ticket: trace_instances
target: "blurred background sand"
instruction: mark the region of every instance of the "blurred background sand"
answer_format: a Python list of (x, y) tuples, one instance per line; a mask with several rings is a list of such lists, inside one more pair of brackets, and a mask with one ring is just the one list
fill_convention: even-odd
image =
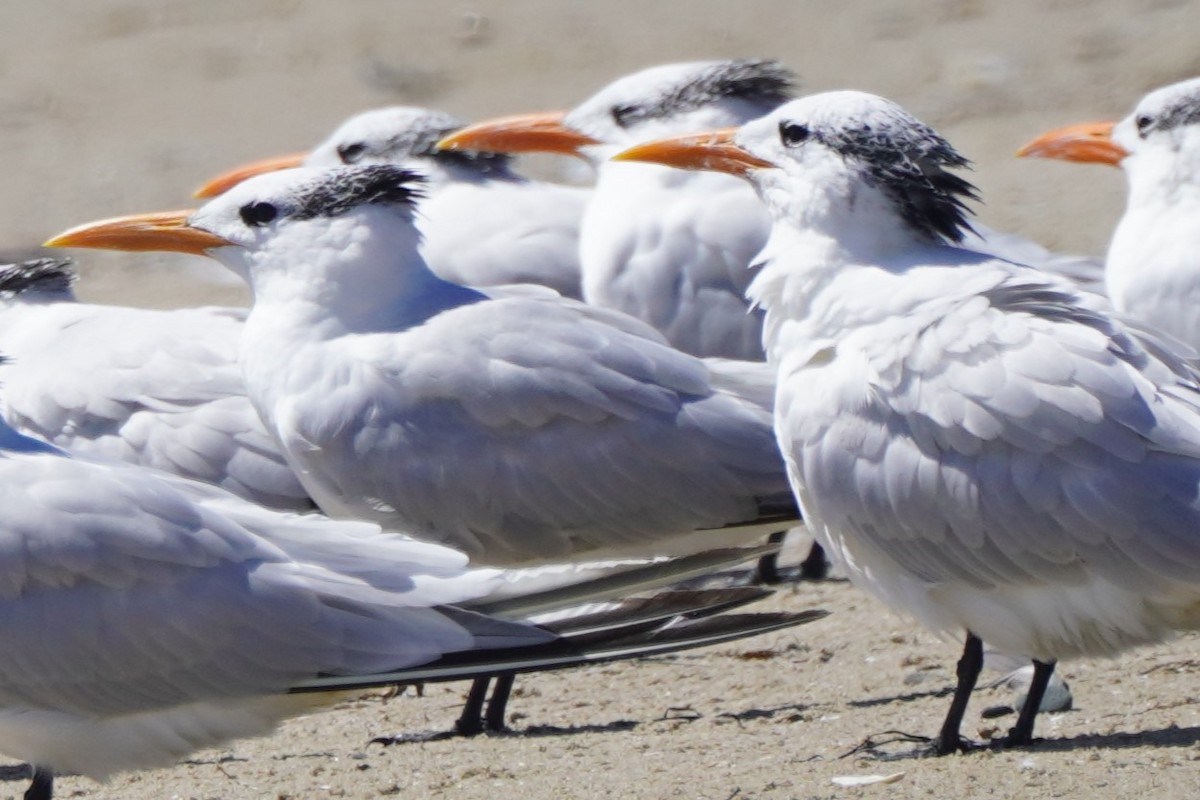
[[(1200, 54), (1194, 38), (1200, 16), (1197, 3), (1178, 0), (930, 0), (890, 3), (814, 0), (688, 0), (581, 2), (570, 0), (512, 0), (493, 4), (404, 0), (106, 0), (7, 2), (0, 9), (0, 150), (6, 162), (0, 205), (0, 252), (21, 252), (65, 227), (102, 216), (190, 206), (189, 192), (210, 174), (250, 159), (313, 146), (351, 113), (386, 104), (421, 104), (475, 119), (488, 115), (571, 106), (617, 75), (666, 61), (722, 57), (775, 57), (799, 71), (805, 91), (858, 87), (893, 98), (944, 133), (978, 166), (975, 178), (983, 193), (982, 219), (994, 227), (1024, 233), (1055, 249), (1100, 254), (1121, 206), (1122, 178), (1113, 170), (1014, 159), (1014, 148), (1048, 126), (1123, 114), (1146, 89), (1200, 72)], [(183, 271), (155, 269), (162, 257), (118, 257), (81, 253), (85, 275), (80, 294), (101, 301), (178, 305), (238, 297), (236, 289), (213, 289), (219, 268), (205, 263)]]

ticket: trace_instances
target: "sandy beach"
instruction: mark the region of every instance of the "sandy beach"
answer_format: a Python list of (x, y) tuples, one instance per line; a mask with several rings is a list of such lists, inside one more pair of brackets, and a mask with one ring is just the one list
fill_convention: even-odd
[[(975, 163), (980, 220), (1060, 250), (1101, 255), (1123, 204), (1124, 180), (1116, 170), (1013, 158), (1019, 144), (1057, 124), (1123, 116), (1145, 90), (1200, 73), (1200, 3), (1183, 0), (924, 0), (908, 3), (763, 0), (581, 3), (568, 0), (511, 0), (502, 4), (400, 0), (109, 0), (48, 0), (0, 7), (0, 146), (6, 175), (0, 194), (0, 254), (25, 253), (64, 228), (99, 217), (191, 206), (190, 192), (210, 175), (247, 160), (314, 146), (348, 114), (386, 104), (426, 104), (473, 120), (496, 114), (569, 107), (616, 76), (655, 63), (718, 57), (776, 57), (800, 73), (804, 92), (853, 87), (889, 96), (938, 129)], [(831, 617), (797, 630), (709, 651), (550, 675), (518, 683), (510, 735), (388, 747), (369, 743), (373, 737), (450, 725), (465, 687), (454, 683), (389, 698), (378, 694), (285, 724), (275, 736), (204, 753), (174, 768), (119, 776), (104, 785), (82, 778), (61, 778), (59, 797), (254, 798), (629, 798), (1066, 797), (1185, 796), (1200, 783), (1200, 647), (1193, 636), (1110, 660), (1063, 665), (1076, 708), (1039, 721), (1040, 743), (1031, 750), (935, 759), (903, 757), (913, 744), (845, 756), (869, 736), (893, 729), (931, 735), (945, 711), (958, 645), (936, 639), (842, 581), (791, 587), (762, 605), (766, 608), (827, 608)], [(212, 261), (81, 253), (79, 295), (92, 301), (165, 307), (246, 301), (246, 293)], [(969, 735), (1004, 732), (1014, 717), (980, 718), (984, 708), (1014, 703), (1011, 689), (980, 689), (967, 717)], [(26, 778), (16, 764), (0, 768), (0, 796), (20, 797)], [(835, 776), (898, 775), (892, 783), (843, 788)], [(572, 165), (549, 160), (532, 166), (541, 176), (570, 177)]]
[[(1014, 149), (1047, 126), (1123, 114), (1149, 88), (1200, 72), (1192, 39), (1200, 5), (1172, 0), (1047, 1), (931, 0), (897, 3), (754, 0), (733, 4), (702, 0), (592, 4), (547, 0), (512, 0), (501, 6), (385, 0), (331, 4), (307, 0), (126, 0), (93, 4), (84, 0), (51, 0), (41, 4), (8, 4), (0, 13), (5, 47), (0, 52), (0, 145), (8, 163), (0, 205), (0, 253), (25, 250), (67, 226), (113, 214), (190, 206), (190, 191), (214, 173), (247, 160), (313, 146), (348, 114), (387, 104), (425, 104), (473, 119), (501, 113), (569, 107), (618, 75), (660, 62), (715, 57), (777, 57), (798, 71), (805, 91), (855, 87), (892, 97), (950, 138), (976, 165), (975, 180), (982, 192), (981, 220), (994, 227), (1023, 233), (1055, 249), (1100, 254), (1122, 204), (1123, 178), (1114, 170), (1016, 160)], [(80, 292), (91, 300), (162, 305), (197, 304), (238, 295), (214, 264), (156, 269), (161, 260), (87, 255)]]

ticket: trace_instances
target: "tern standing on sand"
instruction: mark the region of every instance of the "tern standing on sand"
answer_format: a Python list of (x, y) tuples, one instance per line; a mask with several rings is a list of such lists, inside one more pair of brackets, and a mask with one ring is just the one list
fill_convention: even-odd
[(965, 230), (972, 187), (953, 172), (967, 163), (946, 141), (890, 101), (856, 92), (834, 92), (796, 101), (738, 130), (644, 145), (621, 156), (744, 175), (754, 184), (776, 220), (750, 295), (765, 309), (768, 356), (779, 372), (775, 428), (804, 514), (842, 558), (855, 582), (938, 631), (967, 637), (954, 701), (933, 747), (938, 754), (966, 748), (959, 726), (981, 662), (981, 639), (1005, 651), (1033, 657), (1035, 680), (1007, 743), (1028, 744), (1044, 687), (1058, 658), (1111, 653), (1200, 626), (1200, 389), (1194, 369), (1154, 338), (1105, 314), (1063, 280), (954, 246)]

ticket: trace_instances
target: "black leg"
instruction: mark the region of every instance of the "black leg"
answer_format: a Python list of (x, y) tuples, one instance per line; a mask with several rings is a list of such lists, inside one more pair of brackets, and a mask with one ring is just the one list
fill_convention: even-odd
[(828, 576), (830, 566), (823, 547), (815, 539), (808, 555), (800, 565), (800, 576), (802, 580), (813, 581), (825, 580)]
[(490, 677), (482, 677), (474, 680), (459, 718), (455, 724), (455, 732), (462, 736), (469, 737), (477, 735), (483, 732), (482, 714)]
[[(760, 558), (757, 565), (754, 578), (755, 582), (766, 585), (774, 585), (780, 583), (782, 579), (778, 569), (778, 553), (771, 553)], [(768, 540), (771, 544), (781, 544), (787, 532), (777, 532), (769, 535)]]
[(53, 793), (53, 773), (35, 765), (31, 765), (32, 775), (31, 783), (24, 795), (24, 800), (51, 800)]
[(970, 743), (962, 737), (960, 731), (963, 718), (972, 692), (975, 686), (983, 664), (983, 641), (968, 631), (963, 652), (956, 669), (957, 683), (951, 705), (938, 736), (930, 746), (935, 755), (945, 755), (970, 749)]
[(1016, 723), (1010, 730), (1002, 743), (1006, 746), (1024, 746), (1032, 743), (1034, 723), (1047, 687), (1055, 669), (1056, 663), (1033, 660), (1034, 671), (1032, 680)]
[(511, 694), (515, 678), (513, 672), (496, 676), (491, 697), (488, 704), (485, 722), (486, 730), (490, 732), (502, 732), (506, 730), (505, 720), (507, 704)]
[(450, 731), (430, 731), (375, 737), (370, 743), (387, 746), (399, 744), (420, 743), (444, 740), (457, 737), (472, 737), (484, 732), (483, 709), (491, 676), (474, 679), (459, 717)]

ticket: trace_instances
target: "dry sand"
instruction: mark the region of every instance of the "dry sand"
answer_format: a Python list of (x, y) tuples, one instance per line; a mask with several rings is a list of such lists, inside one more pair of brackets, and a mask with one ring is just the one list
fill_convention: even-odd
[[(773, 56), (798, 69), (808, 90), (862, 88), (890, 96), (939, 129), (976, 162), (985, 222), (1061, 249), (1100, 254), (1122, 204), (1123, 181), (1116, 171), (1013, 159), (1017, 145), (1052, 125), (1122, 115), (1147, 88), (1200, 73), (1200, 5), (1182, 0), (931, 0), (890, 4), (820, 0), (689, 0), (589, 3), (567, 0), (511, 0), (502, 4), (400, 0), (48, 0), (42, 3), (9, 1), (0, 7), (0, 148), (6, 173), (0, 197), (0, 251), (21, 252), (69, 225), (101, 216), (187, 206), (190, 189), (214, 172), (248, 159), (311, 146), (349, 113), (389, 103), (425, 104), (475, 119), (490, 114), (568, 106), (618, 74), (663, 61), (730, 56)], [(339, 797), (563, 798), (582, 797), (794, 798), (879, 796), (1126, 797), (1136, 793), (1184, 795), (1200, 784), (1196, 641), (1191, 637), (1114, 661), (1067, 664), (1078, 709), (1040, 722), (1046, 741), (1030, 751), (930, 760), (839, 757), (869, 734), (892, 728), (930, 734), (944, 710), (956, 647), (933, 639), (843, 583), (802, 587), (771, 602), (784, 608), (826, 606), (835, 616), (791, 633), (700, 654), (566, 673), (523, 682), (513, 736), (386, 748), (366, 744), (372, 736), (450, 723), (462, 687), (433, 687), (421, 698), (369, 699), (287, 724), (271, 739), (241, 743), (172, 769), (124, 776), (102, 787), (83, 778), (62, 779), (60, 797), (298, 798)], [(93, 300), (168, 306), (243, 299), (213, 264), (85, 254), (80, 294)], [(895, 784), (855, 789), (834, 786), (833, 775), (905, 773)], [(1006, 692), (980, 692), (967, 726), (978, 731), (980, 708), (1011, 699)], [(1, 793), (18, 796), (25, 786), (13, 768)]]

